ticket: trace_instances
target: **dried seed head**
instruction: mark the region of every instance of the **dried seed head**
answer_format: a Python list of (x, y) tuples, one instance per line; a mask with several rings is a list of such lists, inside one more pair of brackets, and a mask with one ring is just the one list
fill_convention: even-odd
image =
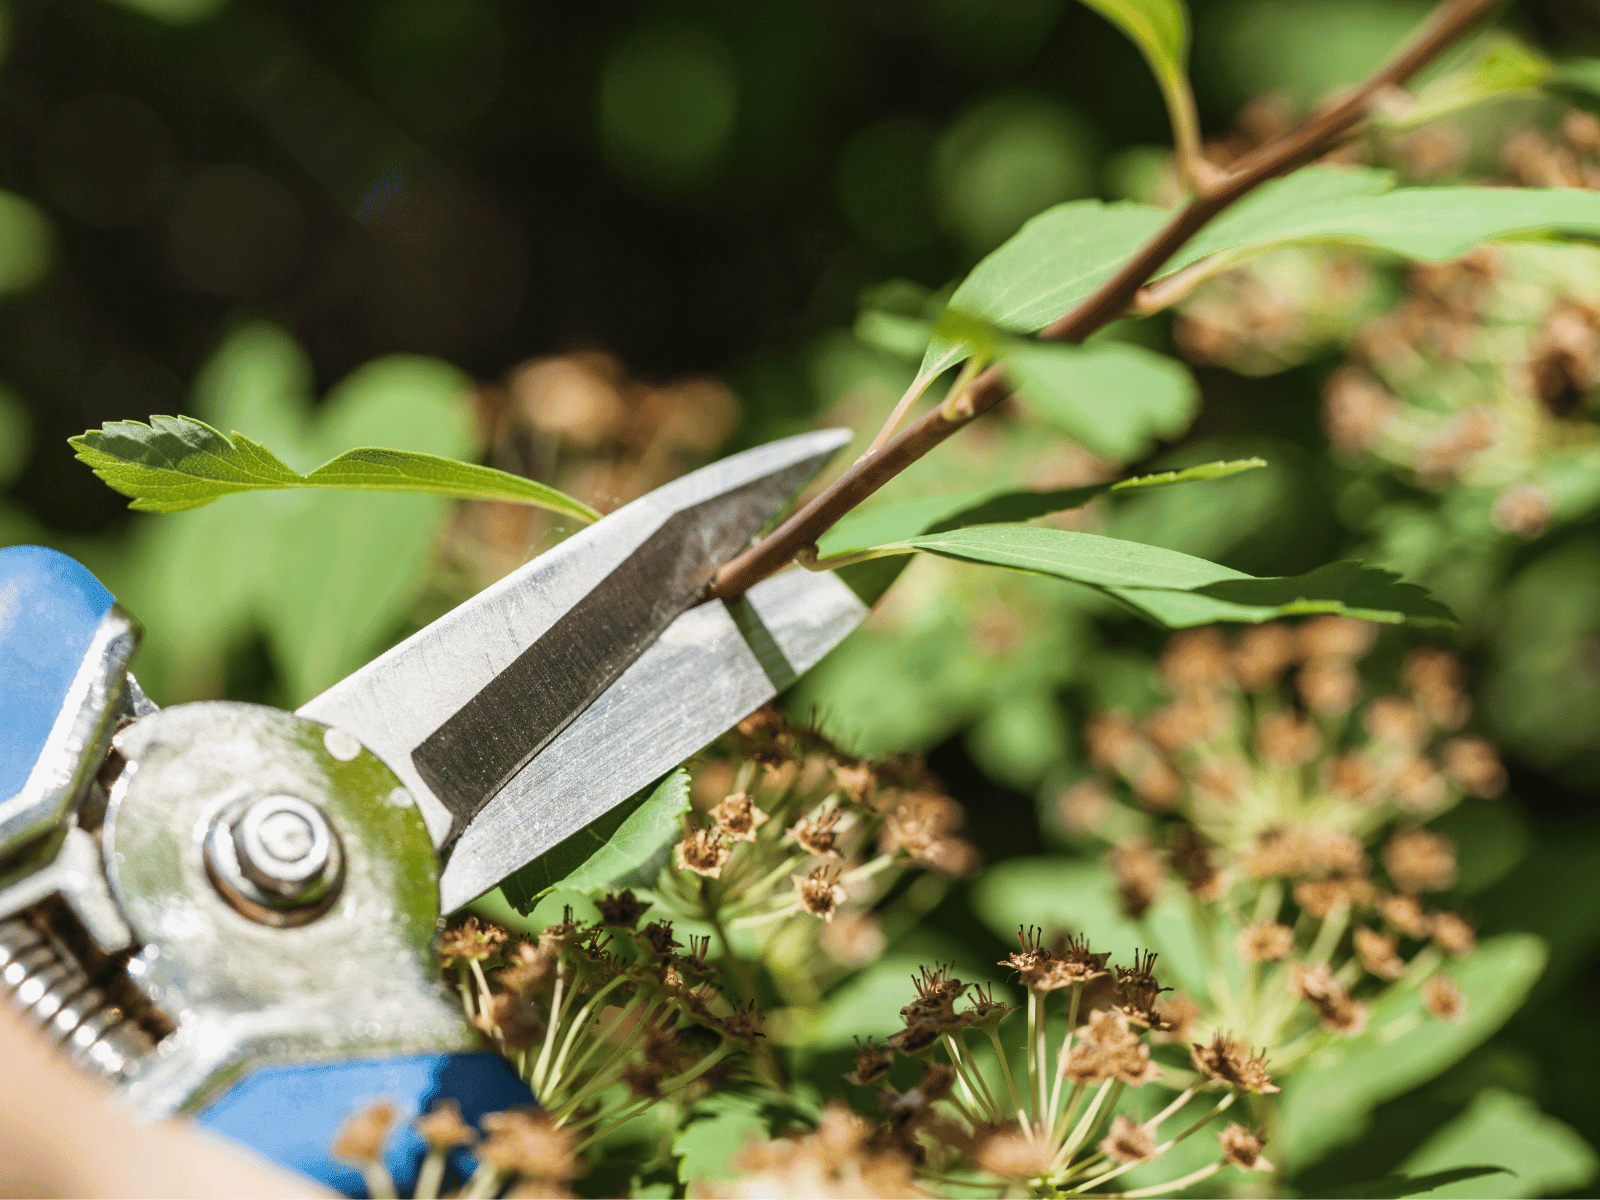
[(1142, 1125), (1136, 1124), (1120, 1112), (1114, 1119), (1107, 1137), (1100, 1142), (1100, 1149), (1107, 1157), (1124, 1164), (1143, 1162), (1155, 1156), (1157, 1148), (1153, 1138), (1148, 1130)]
[(835, 831), (843, 815), (843, 810), (835, 808), (809, 816), (796, 824), (790, 831), (799, 845), (813, 856), (825, 858), (837, 858), (842, 857), (836, 845)]
[(1359, 875), (1300, 881), (1295, 885), (1292, 894), (1296, 903), (1314, 918), (1323, 919), (1341, 907), (1369, 907), (1376, 898), (1376, 890), (1369, 880)]
[(1419, 939), (1429, 936), (1430, 922), (1419, 900), (1413, 896), (1380, 895), (1375, 904), (1380, 914), (1391, 927), (1408, 937)]
[(336, 1159), (357, 1164), (372, 1162), (382, 1158), (384, 1146), (396, 1119), (396, 1107), (387, 1100), (379, 1100), (369, 1104), (352, 1115), (341, 1124), (332, 1146), (332, 1154)]
[(1193, 825), (1183, 822), (1177, 825), (1171, 840), (1168, 857), (1172, 869), (1182, 879), (1190, 893), (1201, 900), (1214, 900), (1220, 897), (1224, 882), (1217, 868), (1214, 848)]
[(573, 1153), (577, 1137), (571, 1129), (557, 1127), (547, 1114), (522, 1110), (486, 1114), (480, 1121), (487, 1135), (477, 1150), (479, 1158), (503, 1171), (514, 1172), (525, 1179), (557, 1181), (569, 1180), (579, 1174), (579, 1167)]
[(1295, 683), (1297, 692), (1309, 710), (1322, 716), (1337, 716), (1346, 713), (1354, 706), (1360, 695), (1360, 677), (1345, 661), (1338, 659), (1317, 659), (1309, 662), (1299, 671)]
[(1230, 1122), (1218, 1136), (1225, 1159), (1231, 1164), (1244, 1169), (1274, 1170), (1273, 1165), (1261, 1156), (1262, 1138), (1234, 1122)]
[(1425, 1005), (1432, 1014), (1442, 1020), (1455, 1023), (1465, 1020), (1466, 1000), (1455, 983), (1448, 976), (1437, 974), (1428, 979), (1423, 986), (1422, 993)]
[(1002, 1131), (989, 1134), (980, 1145), (976, 1156), (979, 1165), (989, 1173), (1003, 1179), (1024, 1182), (1040, 1178), (1051, 1173), (1056, 1147), (1047, 1140), (1029, 1137), (1017, 1132)]
[(643, 949), (656, 956), (669, 956), (675, 950), (680, 948), (681, 944), (673, 935), (673, 921), (657, 921), (650, 924), (640, 931), (635, 939)]
[(1338, 798), (1361, 804), (1371, 804), (1379, 798), (1377, 792), (1381, 778), (1370, 760), (1359, 754), (1348, 754), (1334, 757), (1327, 762), (1323, 775), (1323, 784), (1326, 790)]
[(1277, 622), (1248, 628), (1240, 637), (1232, 661), (1232, 671), (1240, 686), (1250, 691), (1261, 690), (1274, 684), (1285, 670), (1300, 658), (1299, 640), (1288, 626)]
[(1179, 633), (1169, 640), (1160, 657), (1159, 668), (1164, 679), (1175, 695), (1203, 688), (1228, 687), (1234, 683), (1227, 643), (1219, 631), (1208, 628)]
[(764, 1018), (762, 1012), (753, 999), (745, 1003), (734, 1006), (730, 1014), (714, 1024), (727, 1038), (752, 1044), (754, 1038), (766, 1036), (759, 1031)]
[(1257, 1056), (1251, 1056), (1248, 1044), (1229, 1038), (1219, 1031), (1209, 1045), (1192, 1044), (1191, 1059), (1196, 1068), (1210, 1077), (1256, 1094), (1273, 1093), (1281, 1090), (1271, 1082), (1265, 1064), (1266, 1051)]
[(1196, 748), (1221, 737), (1233, 727), (1235, 713), (1233, 703), (1216, 691), (1208, 689), (1183, 694), (1180, 698), (1156, 711), (1144, 723), (1144, 730), (1154, 743), (1170, 754), (1176, 754)]
[(1448, 788), (1444, 778), (1427, 758), (1417, 757), (1407, 762), (1395, 776), (1391, 785), (1395, 803), (1407, 811), (1422, 817), (1432, 815), (1444, 807), (1448, 799)]
[(1393, 696), (1378, 698), (1368, 706), (1363, 715), (1363, 724), (1370, 734), (1379, 741), (1415, 750), (1421, 746), (1427, 734), (1426, 722), (1414, 706), (1405, 700)]
[(1423, 647), (1409, 653), (1402, 666), (1402, 677), (1417, 707), (1425, 718), (1438, 728), (1455, 729), (1470, 715), (1470, 704), (1464, 692), (1464, 673), (1458, 659), (1452, 654), (1435, 648)]
[(1393, 836), (1385, 846), (1382, 857), (1385, 867), (1398, 890), (1405, 893), (1446, 890), (1454, 884), (1456, 877), (1456, 865), (1453, 842), (1447, 837), (1419, 827), (1403, 831)]
[(428, 1114), (415, 1120), (414, 1125), (432, 1151), (447, 1151), (457, 1147), (471, 1145), (477, 1141), (478, 1135), (474, 1128), (462, 1120), (457, 1102), (453, 1100), (437, 1100)]
[(640, 916), (651, 906), (646, 902), (641, 901), (628, 889), (618, 893), (605, 895), (595, 902), (601, 916), (602, 923), (607, 926), (631, 929), (635, 928)]
[(1317, 1011), (1325, 1028), (1348, 1036), (1356, 1036), (1365, 1030), (1368, 1006), (1350, 998), (1343, 986), (1334, 977), (1326, 962), (1319, 962), (1310, 967), (1291, 970), (1291, 987)]
[(850, 967), (864, 966), (878, 959), (886, 948), (887, 940), (880, 920), (876, 914), (859, 910), (843, 909), (836, 912), (833, 921), (825, 926), (819, 937), (819, 945), (829, 956), (842, 965)]
[(1526, 540), (1532, 540), (1542, 535), (1548, 527), (1556, 512), (1555, 500), (1546, 488), (1532, 483), (1520, 483), (1507, 488), (1497, 496), (1491, 508), (1491, 522), (1501, 531)]
[(862, 763), (850, 765), (834, 763), (832, 767), (833, 776), (839, 787), (857, 803), (864, 803), (875, 789), (877, 782), (872, 764)]
[(1300, 766), (1315, 758), (1320, 748), (1320, 738), (1315, 727), (1308, 721), (1288, 713), (1279, 712), (1267, 715), (1259, 723), (1257, 734), (1257, 746), (1262, 759), (1273, 764), (1286, 767)]
[(1324, 426), (1333, 445), (1346, 456), (1354, 456), (1373, 448), (1400, 407), (1394, 396), (1364, 372), (1352, 366), (1346, 366), (1333, 373), (1325, 385), (1323, 397)]
[(469, 915), (462, 924), (446, 929), (439, 937), (439, 954), (443, 964), (485, 960), (498, 953), (508, 940), (508, 932), (498, 925), (482, 922), (475, 916)]
[(1443, 746), (1444, 772), (1466, 791), (1478, 797), (1493, 797), (1504, 791), (1507, 783), (1506, 771), (1493, 747), (1483, 739), (1470, 737), (1454, 738)]
[(674, 846), (674, 855), (677, 867), (715, 880), (732, 852), (719, 828), (711, 827), (696, 830)]
[(949, 966), (929, 967), (923, 966), (912, 980), (917, 999), (901, 1009), (901, 1016), (909, 1024), (930, 1019), (950, 1024), (955, 1022), (954, 1002), (965, 992), (968, 985), (953, 976)]
[(846, 890), (838, 882), (840, 873), (837, 867), (819, 866), (805, 876), (792, 873), (790, 877), (804, 911), (827, 922), (831, 922), (839, 905), (847, 898)]
[(1154, 966), (1157, 956), (1156, 952), (1136, 950), (1133, 968), (1116, 967), (1116, 987), (1122, 1001), (1116, 1007), (1132, 1024), (1151, 1030), (1163, 1031), (1167, 1028), (1157, 1006), (1161, 994), (1172, 989), (1160, 986), (1154, 974)]
[(1085, 780), (1073, 785), (1061, 794), (1056, 803), (1057, 814), (1062, 826), (1069, 832), (1076, 834), (1087, 834), (1096, 831), (1113, 810), (1113, 801), (1103, 785), (1095, 780)]
[(486, 1006), (474, 1017), (474, 1024), (485, 1033), (495, 1038), (504, 1050), (520, 1050), (542, 1039), (546, 1031), (543, 1017), (529, 994), (515, 991), (497, 992), (489, 997)]
[(1155, 900), (1165, 876), (1163, 859), (1159, 852), (1145, 839), (1137, 838), (1118, 843), (1109, 853), (1109, 863), (1118, 883), (1124, 912), (1132, 919), (1139, 919)]
[(1475, 933), (1470, 923), (1456, 912), (1438, 912), (1429, 918), (1429, 932), (1434, 942), (1449, 954), (1460, 956), (1470, 953), (1475, 947)]
[(1271, 921), (1256, 922), (1240, 930), (1236, 937), (1237, 952), (1241, 960), (1248, 963), (1275, 960), (1287, 956), (1294, 948), (1294, 934), (1291, 927)]
[(743, 792), (737, 792), (727, 797), (707, 813), (720, 831), (731, 840), (755, 841), (759, 827), (769, 819), (769, 815), (756, 807), (750, 796)]
[(894, 1055), (889, 1049), (875, 1047), (870, 1036), (864, 1044), (858, 1036), (855, 1040), (857, 1049), (855, 1070), (843, 1077), (848, 1081), (859, 1086), (868, 1086), (880, 1079), (888, 1073), (894, 1063)]
[(1299, 626), (1297, 631), (1304, 654), (1309, 658), (1355, 660), (1364, 657), (1376, 640), (1376, 627), (1368, 622), (1336, 616), (1319, 616), (1306, 621)]
[(1157, 1002), (1156, 1011), (1161, 1020), (1160, 1029), (1153, 1031), (1155, 1040), (1161, 1042), (1186, 1042), (1195, 1023), (1202, 1015), (1204, 1010), (1200, 1004), (1187, 996), (1175, 993)]
[(1404, 973), (1407, 964), (1397, 953), (1398, 938), (1391, 935), (1386, 935), (1365, 927), (1356, 927), (1352, 936), (1354, 948), (1365, 970), (1380, 979), (1396, 979)]
[(923, 1020), (911, 1024), (891, 1035), (886, 1040), (887, 1046), (905, 1055), (912, 1056), (925, 1052), (938, 1044), (943, 1033), (943, 1028), (939, 1022), (932, 1020)]

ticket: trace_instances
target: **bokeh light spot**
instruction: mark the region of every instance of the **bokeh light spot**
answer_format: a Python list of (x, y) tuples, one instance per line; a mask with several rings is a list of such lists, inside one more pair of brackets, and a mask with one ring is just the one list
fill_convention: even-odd
[(109, 0), (114, 4), (167, 24), (180, 25), (194, 23), (210, 17), (225, 4), (227, 0)]
[(0, 384), (0, 489), (9, 486), (21, 471), (28, 458), (32, 443), (30, 414), (21, 400), (9, 389)]
[(991, 99), (969, 110), (939, 139), (934, 162), (935, 197), (941, 221), (975, 252), (987, 252), (1015, 232), (1025, 220), (1053, 204), (1089, 194), (1092, 186), (1092, 135), (1087, 125), (1073, 112), (1056, 101), (1030, 95), (1012, 94)]
[(892, 254), (918, 249), (930, 243), (938, 233), (926, 186), (934, 139), (932, 131), (923, 123), (907, 119), (895, 119), (866, 128), (852, 139), (841, 156), (837, 178), (837, 192), (842, 209), (857, 234), (876, 249)]
[(49, 221), (41, 211), (25, 199), (13, 193), (0, 190), (0, 296), (28, 290), (42, 279), (50, 265), (53, 238)]
[(927, 0), (926, 7), (929, 35), (943, 53), (965, 64), (997, 72), (1019, 68), (1037, 52), (1053, 28), (1062, 8), (1062, 0), (1007, 0), (1003, 4), (990, 0)]
[(688, 190), (704, 185), (716, 174), (733, 129), (739, 99), (734, 64), (720, 40), (711, 29), (679, 21), (665, 21), (639, 28), (612, 48), (601, 69), (597, 100), (597, 119), (602, 147), (612, 164), (631, 176), (662, 188)]
[(174, 266), (188, 285), (203, 292), (236, 299), (258, 298), (284, 283), (300, 261), (304, 235), (304, 222), (296, 200), (281, 184), (257, 169), (240, 165), (221, 165), (202, 169), (180, 187), (168, 216), (168, 242)]
[(105, 228), (133, 226), (146, 219), (169, 190), (173, 178), (174, 142), (164, 122), (150, 107), (128, 96), (104, 91), (84, 96), (65, 103), (50, 115), (39, 134), (39, 173), (41, 186), (49, 201), (64, 213), (93, 226)]

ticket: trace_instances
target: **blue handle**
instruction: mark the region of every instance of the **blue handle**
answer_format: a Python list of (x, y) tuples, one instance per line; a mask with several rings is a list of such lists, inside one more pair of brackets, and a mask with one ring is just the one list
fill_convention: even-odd
[(86, 569), (64, 554), (39, 546), (20, 545), (0, 548), (0, 802), (20, 794), (43, 750), (99, 626), (114, 605), (112, 596)]
[[(260, 1068), (248, 1075), (198, 1115), (198, 1123), (350, 1196), (366, 1195), (360, 1171), (331, 1157), (331, 1146), (343, 1121), (372, 1102), (385, 1098), (396, 1106), (399, 1118), (384, 1158), (402, 1196), (411, 1194), (427, 1147), (408, 1122), (445, 1098), (457, 1101), (464, 1119), (475, 1124), (486, 1113), (526, 1106), (534, 1102), (528, 1088), (500, 1056), (483, 1051)], [(468, 1149), (451, 1154), (450, 1169), (463, 1179), (476, 1167)]]

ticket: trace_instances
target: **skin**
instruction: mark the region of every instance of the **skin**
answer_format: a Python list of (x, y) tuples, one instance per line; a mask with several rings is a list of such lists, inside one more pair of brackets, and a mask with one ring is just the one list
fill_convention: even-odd
[(332, 1195), (310, 1180), (290, 1173), (221, 1138), (212, 1137), (179, 1121), (144, 1122), (118, 1101), (103, 1084), (73, 1067), (43, 1038), (8, 1011), (0, 1010), (0, 1121), (0, 1197), (295, 1197)]

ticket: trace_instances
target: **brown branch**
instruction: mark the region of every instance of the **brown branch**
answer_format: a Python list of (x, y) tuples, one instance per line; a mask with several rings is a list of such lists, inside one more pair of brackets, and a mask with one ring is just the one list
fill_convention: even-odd
[[(1251, 154), (1228, 173), (1211, 182), (1096, 291), (1039, 333), (1045, 339), (1077, 343), (1123, 314), (1134, 302), (1142, 286), (1192, 237), (1222, 211), (1261, 184), (1308, 163), (1333, 148), (1367, 117), (1375, 101), (1406, 82), (1472, 29), (1500, 0), (1443, 0), (1405, 46), (1361, 86), (1325, 104), (1293, 130)], [(755, 545), (719, 569), (709, 588), (710, 597), (735, 597), (789, 563), (801, 548), (812, 544), (841, 517), (916, 460), (1011, 393), (998, 363), (981, 372), (964, 392), (939, 405), (881, 447), (863, 455), (844, 474)]]

